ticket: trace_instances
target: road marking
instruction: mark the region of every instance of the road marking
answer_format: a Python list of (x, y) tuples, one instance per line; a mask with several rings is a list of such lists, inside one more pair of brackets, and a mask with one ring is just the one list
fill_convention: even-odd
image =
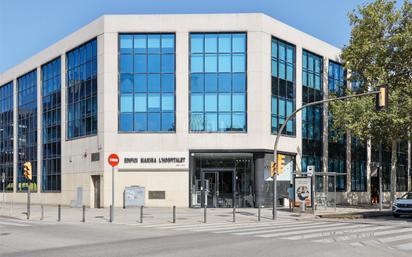
[(276, 228), (283, 227), (288, 227), (295, 226), (293, 225), (297, 223), (295, 222), (288, 222), (286, 223), (279, 223), (279, 225), (276, 223), (259, 224), (257, 223), (251, 225), (247, 225), (239, 223), (240, 224), (234, 224), (230, 226), (208, 227), (197, 229), (192, 229), (192, 231), (197, 231), (199, 232), (204, 231), (204, 232), (208, 231), (212, 232), (213, 231), (217, 231), (226, 230), (222, 232), (236, 231), (251, 230), (266, 228), (271, 228), (278, 227)]
[[(331, 225), (321, 226), (321, 228), (316, 229), (310, 229), (304, 228), (300, 230), (296, 231), (281, 233), (273, 233), (269, 234), (257, 235), (257, 237), (265, 237), (263, 238), (276, 237), (285, 236), (301, 234), (305, 233), (309, 233), (325, 231), (336, 229), (343, 229), (338, 227), (340, 227), (349, 224), (333, 224), (335, 225)], [(355, 225), (351, 226), (347, 226), (346, 228), (351, 227), (356, 227), (359, 225)]]
[(384, 238), (377, 240), (383, 243), (385, 243), (397, 241), (408, 239), (412, 239), (412, 235), (410, 234), (404, 234), (406, 235), (402, 235), (391, 237)]
[(8, 222), (0, 221), (0, 224), (9, 226), (13, 226), (26, 227), (30, 226), (32, 225), (19, 223), (13, 222)]
[[(275, 237), (279, 235), (283, 235), (296, 234), (303, 233), (303, 230), (306, 230), (314, 228), (313, 232), (321, 231), (326, 230), (323, 228), (327, 228), (331, 229), (331, 227), (337, 227), (341, 226), (348, 225), (347, 223), (343, 223), (335, 224), (326, 223), (326, 224), (311, 225), (307, 226), (309, 225), (296, 226), (291, 229), (287, 228), (281, 229), (267, 229), (259, 231), (250, 232), (236, 233), (233, 234), (237, 235), (253, 235), (262, 234), (266, 234), (268, 235), (257, 235), (260, 237)], [(285, 233), (279, 233), (277, 232), (282, 232), (285, 231), (291, 231), (293, 232)], [(324, 230), (315, 229), (319, 227)], [(271, 233), (271, 232), (275, 232), (276, 233)]]
[(334, 231), (323, 233), (308, 234), (295, 236), (282, 238), (282, 239), (293, 240), (298, 240), (315, 238), (320, 237), (333, 236), (341, 234), (350, 233), (355, 233), (361, 231), (371, 230), (375, 230), (379, 228), (375, 227), (370, 227), (373, 225), (359, 225), (356, 227), (364, 227), (360, 229), (347, 229), (347, 226), (345, 229), (347, 230), (338, 231)]
[[(241, 232), (252, 231), (264, 229), (273, 229), (273, 227), (271, 228), (267, 227), (267, 224), (257, 227), (247, 228), (235, 229), (231, 229), (223, 231), (217, 231), (213, 233), (226, 233)], [(279, 226), (276, 226), (276, 228), (293, 228), (293, 227), (306, 225), (313, 224), (324, 224), (321, 222), (312, 223), (310, 222), (301, 222), (297, 224), (296, 223), (287, 224), (283, 224)]]
[(395, 247), (401, 250), (412, 250), (412, 242), (409, 242), (409, 243), (398, 245)]

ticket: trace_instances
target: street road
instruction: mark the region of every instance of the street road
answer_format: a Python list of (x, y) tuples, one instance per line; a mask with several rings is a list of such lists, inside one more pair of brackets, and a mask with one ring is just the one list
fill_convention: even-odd
[(307, 220), (299, 220), (281, 219), (277, 221), (247, 222), (232, 223), (228, 222), (215, 223), (181, 224), (166, 223), (162, 224), (128, 224), (64, 223), (20, 220), (7, 218), (0, 218), (0, 256), (29, 256), (33, 257), (80, 256), (132, 256), (163, 257), (234, 256), (239, 257), (278, 256), (282, 257), (297, 256), (323, 256), (327, 257), (342, 256), (412, 256), (412, 219), (390, 220), (333, 221), (317, 219)]

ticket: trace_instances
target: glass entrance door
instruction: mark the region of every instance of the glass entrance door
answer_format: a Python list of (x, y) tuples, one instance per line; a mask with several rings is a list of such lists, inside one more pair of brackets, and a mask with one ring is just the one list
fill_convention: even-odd
[(208, 208), (228, 207), (227, 208), (233, 207), (235, 196), (235, 181), (234, 170), (202, 170), (202, 183), (204, 190), (204, 203), (202, 203), (202, 207), (206, 203)]

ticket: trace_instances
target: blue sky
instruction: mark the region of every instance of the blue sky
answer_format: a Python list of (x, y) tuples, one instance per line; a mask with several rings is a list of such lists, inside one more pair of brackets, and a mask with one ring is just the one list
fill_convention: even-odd
[(5, 71), (80, 28), (103, 14), (135, 14), (158, 13), (205, 13), (262, 12), (296, 28), (334, 45), (340, 47), (344, 46), (349, 41), (350, 29), (347, 13), (367, 0), (259, 0), (112, 0), (0, 0), (0, 73)]

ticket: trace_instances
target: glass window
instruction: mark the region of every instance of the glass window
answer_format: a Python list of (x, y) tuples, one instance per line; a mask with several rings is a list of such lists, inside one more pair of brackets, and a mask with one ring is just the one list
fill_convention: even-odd
[(148, 131), (161, 131), (161, 124), (160, 117), (160, 113), (148, 113)]
[(133, 91), (133, 75), (129, 74), (121, 74), (120, 77), (120, 89), (121, 93), (132, 93)]
[(192, 34), (191, 37), (191, 53), (202, 53), (204, 52), (203, 48), (204, 44), (204, 35), (202, 34)]
[(192, 111), (197, 112), (203, 112), (203, 94), (192, 94), (191, 97), (191, 103)]
[(232, 111), (237, 112), (242, 112), (246, 111), (245, 104), (245, 100), (246, 98), (244, 94), (239, 94), (233, 94), (232, 97), (233, 98), (232, 101), (233, 105), (232, 107)]
[(231, 51), (231, 35), (229, 34), (219, 34), (219, 52), (222, 53), (230, 53)]
[[(147, 72), (147, 55), (139, 54), (138, 55), (134, 55), (134, 71), (136, 73), (143, 73)], [(133, 59), (129, 62), (133, 63)], [(123, 55), (121, 59), (122, 61), (123, 57)], [(134, 72), (133, 71), (129, 71), (132, 72)], [(132, 55), (131, 58), (133, 57)]]
[(232, 37), (233, 52), (239, 53), (237, 52), (241, 52), (240, 53), (246, 52), (246, 36), (243, 34), (233, 34)]
[(209, 54), (205, 55), (205, 72), (217, 72), (217, 55), (215, 54)]
[(133, 131), (133, 113), (121, 113), (120, 116), (120, 125), (121, 131)]
[[(246, 131), (246, 33), (241, 33), (231, 34), (227, 33), (221, 34), (201, 34), (198, 33), (190, 35), (191, 60), (190, 75), (190, 91), (191, 95), (190, 110), (191, 114), (190, 129), (192, 131), (223, 132), (230, 131)], [(232, 117), (237, 122), (233, 121), (234, 126), (232, 126)], [(231, 112), (237, 112), (236, 115)]]
[(13, 175), (13, 166), (14, 140), (13, 141), (14, 132), (13, 131), (14, 125), (13, 94), (13, 83), (12, 81), (8, 83), (0, 86), (0, 149), (1, 147), (0, 156), (0, 175), (4, 172), (5, 176), (5, 180), (4, 184), (0, 182), (0, 191), (12, 192), (14, 188)]
[(216, 112), (217, 110), (217, 94), (205, 94), (205, 111), (208, 112)]
[[(160, 73), (160, 55), (156, 54), (148, 55), (148, 72), (151, 73)], [(162, 58), (164, 56), (163, 54)]]
[(132, 112), (133, 110), (133, 95), (131, 94), (129, 95), (122, 95), (121, 98), (121, 103), (120, 108), (121, 112)]
[[(272, 133), (277, 133), (280, 127), (284, 122), (287, 115), (291, 114), (294, 110), (295, 100), (295, 78), (294, 74), (295, 64), (295, 47), (292, 45), (272, 37), (272, 105), (271, 109), (272, 115)], [(286, 131), (282, 131), (282, 134), (287, 135), (295, 135), (295, 117), (286, 125)], [(303, 77), (303, 82), (305, 81)]]
[[(146, 53), (147, 51), (147, 36), (145, 35), (134, 35), (134, 53)], [(127, 37), (129, 36), (127, 35), (123, 35), (125, 36), (121, 36), (120, 38)]]
[[(133, 34), (134, 40), (134, 51), (131, 56), (133, 57), (134, 69), (129, 76), (133, 85), (131, 92), (129, 81), (125, 82), (121, 78), (120, 91), (119, 119), (131, 121), (128, 126), (124, 125), (122, 121), (119, 122), (119, 130), (126, 132), (146, 132), (144, 131), (159, 132), (174, 131), (175, 127), (174, 123), (175, 87), (175, 34)], [(119, 54), (119, 62), (122, 62), (123, 55)], [(129, 36), (129, 34), (122, 34), (120, 38)], [(123, 85), (127, 86), (127, 90), (122, 90)]]
[(227, 54), (220, 54), (219, 57), (219, 72), (231, 72), (231, 56)]
[(198, 55), (192, 55), (191, 58), (191, 71), (194, 72), (203, 72), (203, 65), (204, 59), (203, 55), (202, 55), (196, 54)]
[(162, 65), (162, 72), (165, 73), (173, 73), (175, 69), (174, 66), (175, 64), (174, 55), (170, 54), (168, 55), (162, 55), (162, 61), (161, 59)]
[(161, 36), (162, 44), (162, 53), (173, 53), (175, 52), (174, 47), (174, 35), (171, 35), (165, 34)]
[(219, 111), (230, 112), (231, 110), (231, 95), (229, 94), (219, 94)]
[[(217, 53), (217, 34), (206, 34), (205, 37), (205, 53)], [(200, 52), (202, 52), (201, 50)]]
[(160, 53), (160, 35), (150, 34), (148, 36), (148, 52), (151, 53)]
[(174, 111), (174, 94), (163, 94), (162, 97), (162, 111)]
[(120, 72), (123, 73), (132, 73), (133, 71), (133, 56), (131, 55), (122, 55), (121, 61), (120, 64)]
[[(137, 92), (142, 93), (147, 91), (147, 75), (143, 74), (135, 74), (134, 77), (134, 91)], [(122, 91), (121, 93), (123, 93)]]
[(204, 79), (204, 75), (202, 74), (191, 74), (190, 79), (191, 92), (203, 92)]
[[(18, 114), (18, 139), (17, 144), (19, 155), (18, 154), (17, 186), (16, 190), (19, 192), (28, 190), (27, 185), (27, 181), (24, 176), (23, 167), (23, 162), (30, 161), (32, 164), (32, 186), (33, 191), (37, 191), (37, 135), (37, 70), (34, 70), (16, 79), (17, 81)], [(50, 100), (50, 95), (45, 95), (46, 102), (42, 105), (46, 105), (46, 110), (49, 111), (50, 106), (46, 103)], [(11, 134), (11, 131), (6, 131), (7, 134)], [(9, 110), (10, 112), (13, 108), (10, 106)], [(6, 130), (9, 129), (6, 123)], [(4, 95), (0, 95), (1, 99)]]
[(205, 92), (216, 92), (217, 90), (218, 83), (217, 74), (206, 74), (204, 75), (205, 79)]
[[(133, 37), (131, 36), (125, 36), (120, 39), (120, 52), (123, 53), (128, 53), (126, 54), (132, 53), (133, 49)], [(89, 56), (88, 56), (89, 58), (91, 57)]]
[(245, 72), (246, 69), (245, 64), (246, 59), (244, 55), (245, 54), (234, 54), (233, 57), (233, 72)]
[[(67, 53), (68, 62), (67, 75), (74, 71), (73, 80), (67, 86), (68, 104), (67, 108), (68, 112), (68, 126), (67, 133), (68, 139), (73, 139), (77, 137), (91, 136), (97, 134), (97, 56), (96, 49), (97, 40), (95, 39)], [(131, 91), (127, 84), (127, 80), (122, 81), (123, 73), (133, 73), (133, 42), (133, 38), (129, 36), (125, 40), (129, 45), (128, 47), (130, 54), (119, 54), (123, 57), (119, 60), (121, 77), (118, 83), (124, 84), (119, 86), (119, 91)], [(91, 54), (87, 55), (87, 49), (90, 49)], [(124, 38), (119, 38), (121, 43)], [(81, 57), (75, 57), (79, 55)]]
[[(134, 112), (146, 112), (147, 110), (147, 98), (146, 94), (135, 94), (134, 99)], [(132, 109), (128, 112), (133, 112), (133, 107)], [(123, 111), (121, 108), (121, 112), (126, 112), (128, 111)]]

